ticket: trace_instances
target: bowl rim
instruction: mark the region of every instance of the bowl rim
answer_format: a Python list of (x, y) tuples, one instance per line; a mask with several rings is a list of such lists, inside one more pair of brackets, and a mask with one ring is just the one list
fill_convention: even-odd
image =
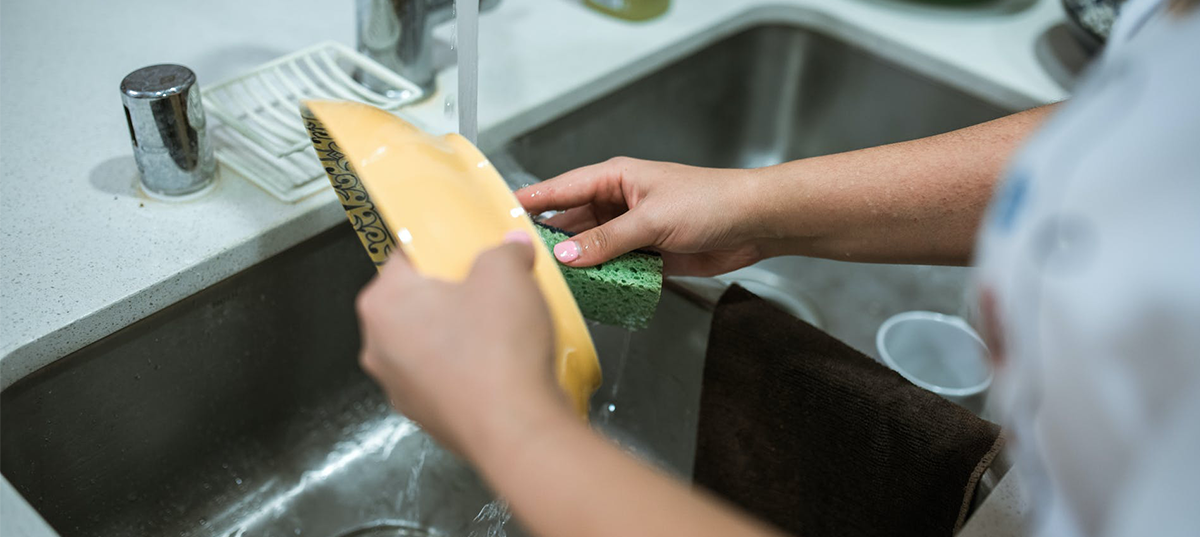
[[(935, 312), (918, 310), (904, 312), (893, 315), (881, 325), (876, 334), (876, 346), (882, 360), (888, 367), (915, 385), (940, 395), (950, 397), (966, 397), (982, 393), (990, 387), (994, 374), (991, 362), (987, 356), (990, 351), (980, 336), (962, 317)], [(977, 384), (961, 388), (954, 388), (932, 384), (917, 377), (898, 365), (887, 350), (884, 341), (888, 332), (897, 324), (915, 320), (939, 322), (960, 329), (977, 342), (984, 353), (985, 378)]]

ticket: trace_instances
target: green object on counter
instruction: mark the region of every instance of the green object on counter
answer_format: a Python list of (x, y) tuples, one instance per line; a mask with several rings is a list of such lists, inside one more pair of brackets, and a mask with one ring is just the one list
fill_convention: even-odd
[(671, 0), (585, 0), (585, 4), (600, 12), (631, 21), (644, 21), (661, 15), (666, 12)]
[[(597, 266), (584, 268), (558, 265), (584, 317), (605, 324), (619, 326), (633, 330), (646, 328), (654, 314), (661, 295), (663, 262), (661, 257), (654, 253), (635, 251), (623, 255)], [(562, 230), (535, 221), (535, 226), (546, 246), (552, 251), (555, 244), (571, 236)]]

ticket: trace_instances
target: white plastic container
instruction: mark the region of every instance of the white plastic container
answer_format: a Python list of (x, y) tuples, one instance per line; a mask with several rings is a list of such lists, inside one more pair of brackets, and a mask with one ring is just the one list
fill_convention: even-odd
[(877, 332), (876, 345), (883, 362), (915, 385), (940, 395), (969, 409), (978, 414), (982, 411), (985, 394), (992, 382), (992, 373), (987, 348), (977, 333), (960, 317), (925, 311), (911, 311), (898, 314), (885, 321)]

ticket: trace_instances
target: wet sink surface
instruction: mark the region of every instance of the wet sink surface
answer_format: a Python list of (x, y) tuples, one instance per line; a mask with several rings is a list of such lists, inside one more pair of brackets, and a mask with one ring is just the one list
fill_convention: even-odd
[[(3, 473), (63, 535), (341, 535), (372, 527), (421, 527), (438, 534), (463, 535), (485, 530), (503, 511), (486, 517), (493, 496), (464, 463), (438, 447), (408, 420), (392, 412), (380, 392), (357, 368), (358, 335), (353, 310), (354, 294), (375, 272), (349, 226), (334, 229), (72, 355), (2, 392)], [(594, 419), (647, 458), (686, 474), (691, 466), (692, 432), (706, 326), (704, 312), (684, 300), (667, 296), (660, 317), (672, 320), (636, 334), (601, 326), (592, 327), (609, 376), (607, 394), (615, 381), (622, 397), (615, 402), (601, 397), (605, 410)], [(632, 419), (636, 407), (653, 403), (656, 416)], [(630, 365), (623, 375), (616, 372), (621, 360)]]
[[(348, 225), (323, 234), (100, 341), (14, 384), (0, 395), (0, 471), (62, 535), (418, 535), (406, 527), (443, 535), (483, 535), (505, 517), (488, 489), (466, 465), (438, 447), (408, 421), (390, 411), (380, 393), (357, 367), (358, 337), (352, 299), (374, 272)], [(1002, 110), (904, 71), (840, 42), (793, 27), (758, 27), (725, 40), (512, 142), (507, 153), (534, 176), (548, 177), (571, 168), (622, 155), (714, 166), (752, 166), (934, 134), (1001, 115)], [(650, 329), (635, 333), (599, 326), (593, 328), (606, 379), (593, 402), (593, 422), (624, 447), (684, 478), (691, 472), (699, 388), (709, 316), (705, 309), (668, 291)], [(767, 268), (788, 278), (819, 311), (829, 331), (867, 352), (877, 325), (892, 312), (920, 308), (959, 312), (967, 272), (947, 268), (872, 266), (788, 257), (767, 262)], [(509, 536), (522, 534), (514, 520), (506, 526)]]

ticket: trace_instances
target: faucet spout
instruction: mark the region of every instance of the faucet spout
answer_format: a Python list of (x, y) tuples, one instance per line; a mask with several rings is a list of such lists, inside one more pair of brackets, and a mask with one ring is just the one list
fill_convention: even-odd
[[(362, 53), (417, 85), (425, 98), (436, 92), (436, 71), (433, 61), (433, 46), (432, 31), (434, 26), (450, 20), (453, 16), (453, 0), (357, 0), (357, 48)], [(369, 88), (378, 91), (383, 90), (383, 84), (369, 75), (359, 74), (360, 81)], [(500, 0), (480, 0), (480, 11), (489, 10), (498, 4)]]

